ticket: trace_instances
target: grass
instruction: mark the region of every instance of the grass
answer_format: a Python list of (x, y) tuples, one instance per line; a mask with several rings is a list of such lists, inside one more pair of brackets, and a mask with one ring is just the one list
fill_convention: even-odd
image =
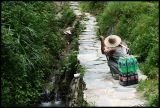
[(153, 80), (150, 79), (148, 80), (140, 81), (137, 89), (139, 92), (144, 93), (142, 94), (146, 97), (144, 98), (148, 101), (145, 103), (145, 107), (146, 106), (154, 107), (159, 106), (159, 100), (158, 85), (158, 80), (152, 79)]

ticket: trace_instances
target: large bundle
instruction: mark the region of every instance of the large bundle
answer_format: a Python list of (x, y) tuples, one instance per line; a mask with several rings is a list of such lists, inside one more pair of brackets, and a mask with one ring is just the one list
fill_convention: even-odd
[(118, 61), (118, 68), (120, 72), (119, 77), (120, 84), (124, 86), (135, 84), (139, 83), (138, 82), (138, 76), (137, 72), (138, 68), (138, 64), (137, 60), (134, 56), (130, 55), (129, 55), (125, 57), (120, 57)]

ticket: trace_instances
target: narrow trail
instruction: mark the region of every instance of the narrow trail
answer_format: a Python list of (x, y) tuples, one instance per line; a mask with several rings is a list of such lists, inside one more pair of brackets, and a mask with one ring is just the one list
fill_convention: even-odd
[[(107, 63), (106, 56), (101, 54), (100, 46), (100, 42), (97, 38), (96, 34), (96, 30), (97, 26), (96, 18), (88, 13), (83, 13), (85, 14), (85, 18), (81, 21), (85, 26), (85, 31), (84, 29), (80, 36), (79, 34), (79, 51), (78, 58), (80, 62), (80, 64), (84, 67), (86, 71), (84, 75), (83, 79), (86, 84), (87, 89), (83, 91), (84, 93), (84, 99), (89, 103), (93, 104), (93, 106), (136, 106), (143, 105), (145, 101), (139, 96), (136, 90), (137, 85), (133, 85), (125, 87), (119, 85), (119, 81), (118, 80), (114, 80), (111, 75), (110, 70)], [(80, 11), (78, 2), (70, 2), (70, 5), (76, 15), (82, 15), (81, 11)], [(142, 74), (139, 73), (140, 78)], [(84, 19), (89, 19), (85, 21)]]

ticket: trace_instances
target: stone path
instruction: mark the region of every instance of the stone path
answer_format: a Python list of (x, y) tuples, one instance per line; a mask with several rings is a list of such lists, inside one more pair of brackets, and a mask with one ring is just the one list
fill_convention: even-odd
[[(111, 75), (107, 62), (105, 55), (101, 54), (100, 46), (100, 42), (97, 38), (96, 33), (97, 23), (95, 17), (92, 16), (88, 13), (84, 13), (85, 15), (85, 19), (89, 19), (86, 22), (84, 19), (80, 22), (85, 25), (85, 29), (79, 36), (79, 51), (78, 58), (80, 62), (80, 63), (86, 70), (85, 74), (83, 79), (86, 84), (86, 86), (87, 90), (84, 90), (84, 99), (89, 103), (90, 103), (95, 106), (134, 106), (143, 105), (145, 101), (146, 100), (141, 99), (139, 95), (137, 94), (136, 87), (138, 85), (135, 85), (124, 87), (120, 85), (119, 84), (118, 80), (114, 80)], [(79, 10), (79, 6), (78, 2), (70, 2), (70, 5), (76, 15), (82, 15), (81, 11)], [(139, 73), (139, 79), (142, 79), (140, 78), (145, 76)]]

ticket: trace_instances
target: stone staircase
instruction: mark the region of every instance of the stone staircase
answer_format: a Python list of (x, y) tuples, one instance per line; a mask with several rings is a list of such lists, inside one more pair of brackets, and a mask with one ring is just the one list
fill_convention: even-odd
[[(133, 85), (125, 87), (119, 85), (119, 81), (113, 79), (108, 66), (106, 56), (102, 54), (101, 53), (100, 42), (97, 38), (96, 34), (97, 26), (96, 18), (88, 13), (83, 13), (86, 17), (83, 19), (87, 19), (89, 20), (81, 20), (81, 23), (84, 24), (85, 28), (79, 37), (79, 48), (78, 61), (79, 59), (81, 65), (85, 68), (86, 71), (83, 78), (84, 81), (87, 89), (83, 91), (84, 95), (84, 99), (90, 104), (94, 106), (136, 106), (143, 105), (145, 101), (145, 100), (140, 97), (139, 93), (137, 93), (136, 88), (137, 85)], [(79, 6), (78, 2), (70, 2), (70, 5), (76, 15), (78, 16), (82, 15), (82, 13), (79, 8)], [(139, 79), (139, 80), (144, 79), (147, 77), (139, 72), (138, 71)]]

